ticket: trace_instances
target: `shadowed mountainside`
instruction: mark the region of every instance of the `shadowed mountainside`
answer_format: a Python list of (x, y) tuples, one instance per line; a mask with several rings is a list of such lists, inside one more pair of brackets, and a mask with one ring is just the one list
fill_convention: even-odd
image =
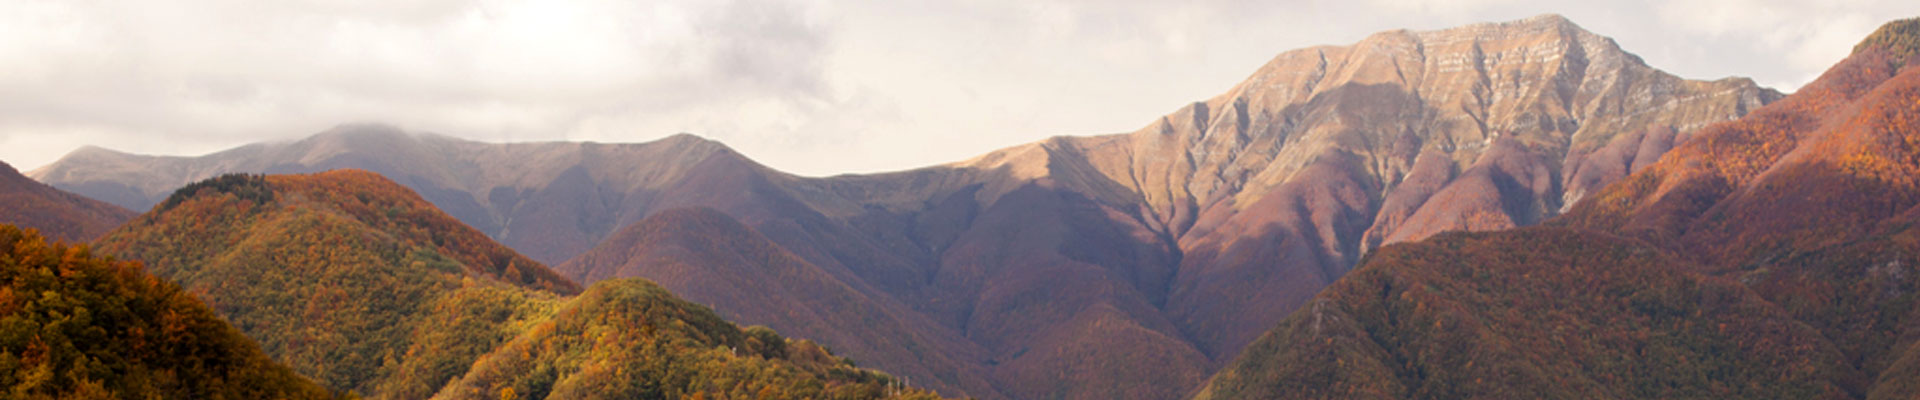
[[(1920, 393), (1920, 312), (1919, 233), (1913, 229), (1920, 206), (1920, 51), (1920, 18), (1889, 23), (1857, 46), (1853, 54), (1796, 93), (1736, 121), (1711, 126), (1655, 164), (1592, 195), (1543, 228), (1488, 234), (1452, 236), (1419, 244), (1389, 247), (1249, 347), (1231, 366), (1215, 376), (1201, 398), (1553, 397), (1557, 394), (1588, 398), (1704, 397), (1909, 399)], [(1513, 351), (1523, 349), (1556, 351), (1548, 356)]]
[[(300, 171), (352, 166), (384, 173), (500, 241), (546, 262), (574, 259), (568, 271), (585, 284), (603, 275), (660, 278), (696, 302), (718, 305), (722, 313), (847, 350), (850, 356), (979, 397), (1168, 398), (1187, 395), (1212, 371), (1380, 245), (1454, 229), (1487, 230), (1534, 224), (1559, 214), (1566, 206), (1647, 165), (1706, 125), (1738, 117), (1780, 96), (1745, 79), (1689, 81), (1655, 70), (1611, 41), (1550, 14), (1524, 20), (1425, 32), (1387, 31), (1348, 46), (1324, 46), (1284, 52), (1225, 94), (1182, 108), (1129, 134), (1049, 139), (946, 165), (892, 173), (803, 179), (761, 166), (718, 144), (684, 135), (644, 144), (545, 143), (486, 144), (370, 126), (348, 126), (297, 142), (253, 145), (193, 158), (136, 156), (94, 148), (79, 151), (32, 175), (61, 188), (129, 204), (153, 204), (171, 186), (218, 173)], [(829, 313), (787, 309), (793, 302), (752, 297), (740, 290), (693, 290), (749, 277), (779, 276), (734, 265), (713, 268), (730, 273), (692, 274), (631, 263), (620, 257), (657, 257), (618, 242), (597, 244), (653, 214), (679, 207), (707, 207), (725, 213), (801, 261), (731, 260), (809, 275), (755, 286), (773, 292), (873, 300)], [(846, 343), (860, 336), (838, 321), (876, 316), (916, 338), (902, 345)], [(969, 368), (901, 364), (934, 352)], [(681, 260), (729, 260), (702, 253)]]
[(84, 243), (94, 239), (133, 217), (137, 214), (120, 207), (72, 193), (64, 192), (21, 175), (8, 164), (0, 161), (0, 224), (10, 224), (34, 229), (50, 239), (71, 243)]
[(891, 298), (867, 295), (871, 290), (859, 290), (784, 249), (726, 214), (707, 208), (665, 210), (623, 229), (584, 255), (554, 269), (587, 282), (623, 277), (646, 277), (682, 297), (704, 300), (729, 320), (748, 321), (779, 327), (786, 332), (806, 332), (811, 340), (834, 343), (838, 352), (886, 358), (860, 359), (865, 364), (890, 366), (888, 373), (940, 377), (937, 381), (922, 381), (921, 386), (958, 393), (979, 391), (966, 388), (992, 388), (982, 364), (983, 350)]

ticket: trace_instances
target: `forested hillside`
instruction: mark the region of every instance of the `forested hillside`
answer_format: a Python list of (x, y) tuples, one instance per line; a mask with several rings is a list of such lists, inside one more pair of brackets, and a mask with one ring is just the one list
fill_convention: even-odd
[(55, 244), (31, 231), (0, 224), (0, 397), (15, 399), (129, 399), (136, 398), (195, 399), (329, 399), (337, 396), (263, 355), (258, 346), (177, 285), (147, 275), (138, 262), (119, 261), (97, 255), (82, 245)]
[[(644, 296), (603, 299), (617, 284), (575, 297), (580, 287), (444, 214), (408, 189), (368, 171), (345, 170), (306, 175), (227, 175), (187, 185), (143, 215), (99, 241), (100, 251), (150, 263), (155, 274), (175, 281), (201, 297), (273, 356), (330, 388), (375, 398), (413, 399), (472, 392), (450, 388), (492, 384), (497, 369), (526, 365), (496, 360), (518, 354), (528, 342), (568, 344), (534, 370), (510, 373), (516, 379), (552, 378), (545, 383), (526, 381), (486, 389), (485, 398), (513, 393), (518, 398), (627, 398), (648, 393), (727, 395), (737, 388), (696, 386), (672, 377), (693, 376), (725, 382), (779, 382), (777, 386), (755, 385), (750, 393), (797, 399), (826, 393), (843, 398), (879, 398), (892, 394), (926, 395), (876, 372), (858, 369), (806, 342), (793, 342), (795, 360), (787, 360), (786, 340), (766, 329), (741, 330), (702, 307), (680, 300), (649, 283), (624, 283), (644, 288)], [(642, 364), (660, 366), (656, 382), (600, 382), (598, 373), (640, 373)], [(567, 385), (574, 374), (586, 374), (585, 382), (641, 385), (641, 392)], [(654, 302), (663, 313), (623, 314), (628, 300)], [(757, 353), (718, 353), (716, 348), (727, 346), (756, 348)], [(639, 329), (643, 322), (669, 330), (658, 335)]]
[(815, 399), (938, 399), (933, 393), (910, 388), (888, 375), (858, 368), (809, 341), (786, 339), (766, 327), (740, 328), (724, 320), (705, 307), (678, 299), (657, 285), (641, 280), (608, 280), (565, 303), (555, 316), (479, 360), (464, 377), (452, 383), (435, 398), (464, 399), (522, 398)]

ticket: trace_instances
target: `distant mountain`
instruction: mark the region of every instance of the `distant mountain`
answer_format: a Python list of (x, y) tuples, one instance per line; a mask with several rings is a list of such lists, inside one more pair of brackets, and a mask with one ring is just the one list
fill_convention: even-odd
[(90, 241), (133, 217), (137, 214), (123, 208), (75, 194), (64, 192), (21, 175), (8, 164), (0, 162), (0, 224), (10, 224), (38, 230), (40, 234), (52, 239), (72, 243), (82, 243)]
[(1452, 236), (1420, 244), (1389, 247), (1256, 342), (1211, 381), (1202, 398), (1437, 397), (1554, 397), (1560, 393), (1586, 398), (1911, 398), (1920, 394), (1920, 308), (1920, 231), (1913, 230), (1920, 210), (1920, 46), (1920, 18), (1889, 23), (1857, 46), (1854, 53), (1798, 92), (1736, 121), (1711, 126), (1652, 166), (1595, 193), (1543, 228), (1491, 234)]
[(145, 274), (140, 264), (99, 257), (80, 245), (50, 244), (43, 237), (10, 225), (0, 225), (0, 390), (13, 399), (195, 398), (200, 399), (333, 399), (328, 391), (268, 358), (259, 348), (191, 295), (174, 285)]
[(188, 185), (143, 215), (98, 241), (100, 252), (146, 262), (154, 274), (173, 281), (206, 300), (222, 316), (262, 344), (266, 353), (332, 389), (353, 391), (374, 397), (421, 398), (430, 394), (488, 350), (523, 330), (558, 296), (579, 292), (579, 287), (542, 266), (511, 251), (439, 211), (403, 187), (369, 172), (344, 170), (312, 175), (227, 175)]
[[(156, 203), (171, 186), (229, 171), (278, 172), (358, 166), (394, 177), (464, 221), (541, 261), (575, 260), (567, 271), (585, 284), (605, 275), (654, 277), (732, 316), (811, 338), (887, 369), (912, 377), (987, 398), (1166, 398), (1186, 396), (1212, 371), (1380, 245), (1454, 229), (1487, 230), (1534, 224), (1653, 161), (1701, 127), (1738, 117), (1780, 96), (1747, 80), (1689, 81), (1655, 70), (1607, 39), (1552, 15), (1429, 32), (1387, 31), (1346, 47), (1326, 46), (1284, 52), (1226, 94), (1182, 108), (1132, 133), (1087, 137), (1058, 137), (947, 165), (883, 174), (806, 178), (773, 171), (710, 141), (682, 135), (646, 144), (539, 143), (485, 144), (369, 126), (348, 126), (297, 142), (252, 145), (197, 158), (137, 156), (86, 148), (31, 174), (45, 183), (116, 202)], [(865, 309), (818, 313), (772, 297), (762, 300), (719, 289), (742, 277), (780, 275), (730, 266), (703, 266), (728, 273), (698, 274), (618, 258), (658, 257), (659, 251), (626, 251), (627, 242), (600, 243), (653, 214), (680, 207), (708, 207), (729, 215), (804, 263), (761, 259), (746, 263), (840, 281), (784, 280), (752, 286), (777, 293), (873, 300)], [(837, 323), (857, 314), (897, 322), (916, 339), (908, 345), (846, 343), (867, 326)], [(933, 352), (972, 368), (903, 364)], [(968, 369), (984, 370), (989, 384), (976, 383)], [(714, 257), (683, 254), (682, 263)]]
[(42, 182), (142, 211), (157, 204), (181, 185), (228, 173), (285, 174), (318, 172), (345, 168), (362, 169), (381, 174), (411, 188), (443, 210), (488, 235), (543, 262), (558, 263), (584, 251), (620, 227), (643, 218), (648, 211), (671, 206), (693, 206), (710, 199), (683, 187), (698, 186), (710, 176), (743, 173), (772, 174), (717, 143), (685, 134), (642, 145), (564, 143), (486, 144), (433, 135), (413, 135), (380, 125), (348, 125), (300, 141), (249, 145), (200, 157), (139, 156), (93, 147), (81, 149), (31, 174)]

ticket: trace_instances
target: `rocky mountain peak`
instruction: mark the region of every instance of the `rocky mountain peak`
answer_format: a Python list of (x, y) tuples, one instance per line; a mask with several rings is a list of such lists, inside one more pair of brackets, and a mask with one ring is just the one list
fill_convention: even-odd
[(1417, 157), (1430, 153), (1451, 162), (1435, 164), (1455, 171), (1470, 168), (1496, 140), (1513, 140), (1520, 150), (1558, 157), (1595, 148), (1622, 134), (1664, 125), (1683, 131), (1736, 117), (1780, 95), (1746, 80), (1688, 81), (1651, 68), (1607, 38), (1587, 31), (1563, 17), (1549, 14), (1511, 22), (1478, 24), (1442, 30), (1381, 32), (1350, 46), (1323, 46), (1283, 52), (1227, 93), (1183, 108), (1130, 135), (1125, 151), (1086, 149), (1100, 175), (1136, 190), (1166, 218), (1216, 203), (1246, 205), (1330, 154), (1354, 155), (1369, 184), (1390, 188), (1407, 177)]

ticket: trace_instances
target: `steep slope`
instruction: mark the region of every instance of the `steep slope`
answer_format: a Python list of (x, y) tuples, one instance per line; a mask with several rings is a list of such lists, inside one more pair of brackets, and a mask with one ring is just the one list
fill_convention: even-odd
[(1920, 234), (1911, 229), (1920, 216), (1920, 120), (1920, 18), (1889, 23), (1860, 44), (1852, 55), (1790, 98), (1738, 122), (1718, 126), (1703, 133), (1697, 145), (1688, 146), (1652, 168), (1598, 194), (1600, 201), (1581, 204), (1563, 220), (1565, 225), (1638, 237), (1687, 255), (1708, 273), (1736, 278), (1832, 340), (1868, 382), (1869, 398), (1904, 398), (1920, 393), (1920, 350), (1912, 344), (1920, 335), (1920, 315), (1915, 308), (1920, 279), (1912, 270)]
[(21, 175), (8, 164), (0, 162), (0, 224), (9, 224), (35, 229), (48, 238), (71, 243), (80, 243), (90, 241), (135, 216), (134, 212), (113, 205), (70, 193), (64, 192)]
[(637, 280), (612, 280), (599, 283), (565, 304), (555, 316), (482, 358), (467, 374), (434, 397), (451, 399), (538, 398), (568, 399), (585, 398), (928, 399), (938, 398), (933, 393), (905, 387), (889, 376), (857, 368), (808, 341), (788, 340), (763, 327), (742, 329), (723, 320), (709, 309), (677, 298), (653, 283)]
[(1287, 398), (1399, 399), (1404, 398), (1577, 398), (1600, 399), (1694, 398), (1798, 399), (1847, 398), (1850, 374), (1834, 345), (1739, 284), (1687, 273), (1687, 266), (1634, 241), (1603, 234), (1557, 228), (1535, 227), (1494, 233), (1444, 235), (1421, 243), (1389, 246), (1250, 347), (1197, 397), (1202, 399)]
[(178, 286), (151, 277), (136, 263), (98, 257), (82, 246), (47, 243), (43, 237), (10, 225), (0, 225), (0, 387), (10, 399), (86, 398), (309, 399), (333, 398), (327, 391), (267, 357), (258, 347)]
[(997, 394), (981, 365), (985, 356), (957, 333), (915, 313), (892, 298), (871, 296), (787, 251), (724, 213), (706, 208), (665, 210), (626, 228), (583, 255), (556, 267), (556, 271), (588, 283), (619, 277), (644, 277), (691, 301), (710, 306), (730, 321), (755, 321), (791, 335), (837, 344), (835, 349), (841, 353), (873, 355), (860, 361), (900, 375), (940, 377), (938, 381), (921, 381), (921, 386), (953, 393)]
[(149, 212), (99, 240), (100, 252), (147, 262), (155, 273), (199, 295), (276, 359), (336, 390), (349, 390), (376, 397), (417, 398), (426, 396), (470, 365), (473, 359), (521, 331), (556, 295), (578, 292), (577, 286), (540, 265), (496, 244), (438, 210), (399, 185), (369, 172), (347, 170), (311, 175), (228, 175), (186, 186)]
[[(1618, 341), (1616, 350), (1676, 342), (1709, 343), (1734, 338), (1737, 351), (1686, 356), (1690, 360), (1762, 356), (1728, 361), (1739, 367), (1708, 381), (1603, 383), (1594, 392), (1619, 397), (1638, 397), (1626, 388), (1667, 388), (1659, 394), (1686, 397), (1715, 397), (1771, 386), (1777, 389), (1732, 397), (1792, 397), (1911, 398), (1920, 392), (1920, 350), (1912, 344), (1920, 335), (1920, 274), (1914, 274), (1920, 233), (1912, 231), (1920, 202), (1920, 145), (1920, 61), (1914, 43), (1920, 43), (1920, 18), (1891, 22), (1856, 47), (1854, 54), (1796, 93), (1734, 122), (1714, 125), (1655, 164), (1591, 196), (1548, 224), (1555, 228), (1488, 235), (1385, 250), (1361, 268), (1367, 278), (1344, 281), (1251, 346), (1241, 358), (1214, 378), (1207, 393), (1225, 397), (1283, 392), (1304, 385), (1325, 384), (1346, 365), (1384, 364), (1390, 368), (1452, 368), (1454, 359), (1409, 360), (1395, 355), (1468, 352), (1480, 342), (1448, 339), (1453, 331), (1410, 331), (1390, 341), (1354, 324), (1329, 329), (1320, 321), (1399, 317), (1409, 298), (1389, 298), (1386, 288), (1451, 287), (1479, 290), (1483, 301), (1428, 314), (1453, 313), (1457, 320), (1484, 321), (1570, 296), (1606, 303), (1636, 302), (1634, 291), (1581, 292), (1628, 283), (1661, 292), (1677, 284), (1740, 289), (1717, 300), (1696, 295), (1679, 306), (1756, 309), (1730, 322), (1726, 332), (1677, 329), (1656, 319), (1618, 321), (1607, 332), (1647, 332)], [(1567, 247), (1542, 232), (1561, 232), (1616, 247), (1603, 254), (1629, 254), (1652, 261), (1573, 265), (1572, 272), (1523, 274), (1515, 283), (1510, 270), (1574, 264), (1550, 255)], [(1566, 376), (1606, 377), (1608, 357), (1631, 352), (1611, 350), (1561, 356), (1580, 365), (1558, 370), (1566, 373), (1508, 383), (1507, 388), (1558, 382)], [(1329, 388), (1401, 387), (1374, 394), (1416, 394), (1403, 371), (1397, 380), (1367, 366), (1374, 376), (1353, 378)], [(1560, 326), (1517, 326), (1496, 337), (1512, 342), (1564, 337)], [(1448, 248), (1459, 261), (1436, 262), (1406, 254)], [(1581, 287), (1539, 292), (1513, 291), (1510, 287), (1537, 287), (1581, 279)], [(1516, 354), (1492, 356), (1481, 364), (1511, 365), (1541, 358)], [(1632, 318), (1647, 311), (1601, 310), (1599, 318)], [(1500, 393), (1496, 387), (1451, 387), (1469, 394)], [(1635, 368), (1658, 368), (1642, 358)], [(1283, 397), (1314, 397), (1304, 392)], [(1492, 370), (1474, 376), (1499, 376)]]
[[(1379, 245), (1456, 229), (1498, 229), (1541, 222), (1597, 189), (1649, 164), (1708, 124), (1735, 118), (1779, 96), (1746, 80), (1689, 81), (1655, 70), (1611, 42), (1555, 15), (1427, 32), (1386, 31), (1349, 46), (1325, 46), (1284, 52), (1226, 94), (1190, 105), (1129, 134), (1049, 139), (946, 165), (886, 174), (804, 178), (772, 171), (712, 142), (683, 135), (647, 144), (540, 143), (486, 144), (365, 126), (348, 126), (298, 142), (255, 145), (197, 158), (135, 156), (88, 148), (32, 174), (46, 183), (103, 198), (143, 198), (152, 203), (170, 186), (227, 171), (290, 171), (355, 166), (393, 176), (459, 218), (537, 259), (558, 263), (661, 210), (699, 205), (726, 213), (842, 285), (869, 299), (891, 299), (917, 315), (904, 315), (888, 302), (850, 315), (885, 315), (896, 321), (929, 320), (952, 333), (917, 336), (934, 342), (957, 336), (963, 343), (920, 343), (919, 351), (959, 351), (943, 358), (979, 361), (997, 393), (979, 393), (963, 376), (903, 375), (985, 397), (1164, 398), (1184, 396), (1212, 371)], [(831, 322), (844, 316), (751, 314), (748, 310), (780, 310), (792, 304), (767, 300), (720, 307), (749, 323), (862, 329)], [(854, 357), (888, 363), (920, 356), (841, 342), (857, 334), (806, 332)], [(717, 287), (734, 274), (687, 275), (686, 287)], [(603, 257), (600, 266), (628, 264)]]
[[(939, 168), (880, 175), (828, 178), (827, 189), (867, 206), (845, 218), (912, 260), (928, 260), (926, 284), (877, 284), (994, 351), (1004, 384), (1015, 397), (1098, 396), (1098, 387), (1181, 388), (1184, 371), (1204, 372), (1227, 360), (1379, 245), (1453, 229), (1497, 229), (1536, 223), (1558, 214), (1575, 199), (1654, 161), (1701, 126), (1738, 117), (1779, 96), (1742, 79), (1691, 82), (1654, 70), (1607, 40), (1556, 16), (1427, 32), (1386, 32), (1346, 47), (1320, 47), (1284, 53), (1227, 94), (1182, 109), (1136, 132), (1120, 135), (1054, 138)], [(1123, 370), (1077, 375), (1072, 365), (1155, 366), (1154, 376), (1132, 379)], [(1184, 388), (1119, 394), (1144, 398), (1178, 396)]]
[[(1204, 123), (1189, 129), (1167, 124), (1129, 138), (1187, 151), (1161, 155), (1133, 151), (1129, 162), (1102, 170), (1111, 177), (1191, 170), (1181, 186), (1143, 182), (1140, 187), (1168, 231), (1177, 236), (1183, 255), (1167, 307), (1211, 354), (1229, 355), (1380, 244), (1417, 239), (1445, 230), (1492, 230), (1532, 224), (1550, 217), (1583, 194), (1620, 176), (1636, 162), (1657, 159), (1678, 136), (1710, 123), (1733, 119), (1779, 95), (1743, 79), (1689, 81), (1655, 70), (1607, 39), (1583, 30), (1557, 15), (1506, 23), (1477, 25), (1440, 31), (1381, 33), (1347, 48), (1319, 48), (1285, 53), (1235, 90), (1190, 111)], [(1185, 167), (1168, 161), (1181, 154), (1227, 154)], [(1220, 321), (1218, 315), (1255, 316)]]

